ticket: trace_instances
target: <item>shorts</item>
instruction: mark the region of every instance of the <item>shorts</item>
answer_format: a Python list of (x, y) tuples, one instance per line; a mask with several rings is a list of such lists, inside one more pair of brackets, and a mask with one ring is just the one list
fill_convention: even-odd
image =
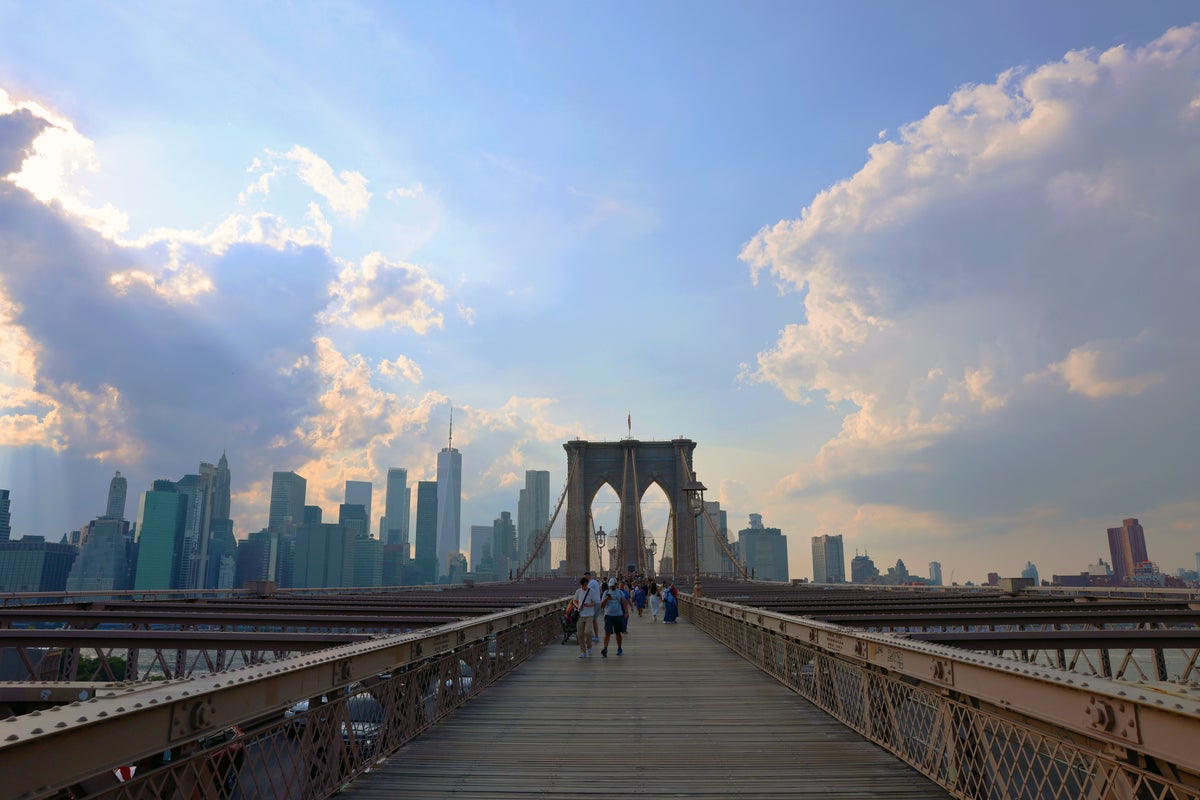
[(618, 633), (622, 634), (626, 632), (626, 620), (624, 615), (611, 616), (606, 615), (604, 619), (604, 629), (606, 634)]

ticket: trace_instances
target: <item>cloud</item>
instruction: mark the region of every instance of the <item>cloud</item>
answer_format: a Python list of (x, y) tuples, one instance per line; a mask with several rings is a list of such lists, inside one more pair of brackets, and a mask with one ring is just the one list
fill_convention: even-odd
[(425, 193), (425, 188), (422, 183), (418, 182), (413, 187), (399, 187), (391, 189), (386, 193), (386, 197), (391, 200), (395, 201), (402, 198), (409, 199), (418, 199), (424, 197)]
[(1167, 372), (1154, 370), (1152, 366), (1164, 353), (1170, 351), (1170, 346), (1147, 330), (1132, 339), (1095, 341), (1073, 349), (1063, 361), (1050, 365), (1049, 370), (1063, 378), (1070, 390), (1094, 399), (1118, 396), (1139, 396), (1152, 386), (1167, 379)]
[(366, 330), (386, 327), (395, 330), (406, 328), (420, 335), (443, 326), (443, 315), (434, 305), (446, 301), (447, 293), (445, 287), (416, 265), (388, 260), (376, 251), (368, 255), (356, 264), (346, 264), (330, 287), (333, 304), (322, 316), (324, 323)]
[(371, 196), (366, 188), (367, 180), (361, 173), (348, 171), (336, 173), (327, 162), (308, 149), (297, 144), (285, 156), (299, 166), (298, 175), (303, 182), (327, 200), (334, 211), (351, 219), (355, 219), (367, 210)]
[(401, 354), (394, 361), (382, 360), (378, 367), (380, 375), (389, 376), (400, 375), (412, 383), (417, 384), (421, 383), (424, 377), (421, 368), (411, 359)]
[[(1195, 396), (1200, 329), (1189, 299), (1200, 295), (1200, 274), (1193, 268), (1200, 241), (1193, 210), (1200, 206), (1200, 120), (1191, 107), (1200, 90), (1200, 25), (1170, 31), (1147, 47), (1074, 52), (1036, 69), (1004, 72), (994, 83), (964, 86), (921, 119), (900, 127), (894, 139), (871, 144), (862, 170), (813, 197), (800, 216), (762, 229), (740, 253), (755, 282), (766, 278), (798, 299), (799, 314), (743, 373), (743, 380), (773, 385), (794, 402), (822, 401), (843, 418), (841, 431), (781, 484), (781, 491), (802, 497), (830, 493), (863, 503), (955, 516), (1051, 506), (1075, 518), (1105, 504), (1096, 487), (1103, 486), (1131, 506), (1177, 501), (1186, 490), (1169, 470), (1187, 469), (1181, 452), (1200, 443), (1189, 398)], [(1140, 443), (1155, 464), (1115, 488), (1103, 471)]]

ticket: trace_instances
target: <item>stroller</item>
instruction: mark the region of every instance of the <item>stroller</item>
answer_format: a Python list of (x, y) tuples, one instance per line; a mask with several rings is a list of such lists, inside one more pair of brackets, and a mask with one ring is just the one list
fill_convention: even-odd
[(578, 609), (571, 608), (565, 610), (560, 618), (562, 628), (563, 636), (561, 644), (565, 645), (574, 637), (576, 636), (579, 613)]

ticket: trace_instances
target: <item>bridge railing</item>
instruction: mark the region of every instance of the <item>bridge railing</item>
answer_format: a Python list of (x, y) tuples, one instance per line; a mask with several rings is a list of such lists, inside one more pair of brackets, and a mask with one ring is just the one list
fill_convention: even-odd
[(1184, 686), (1175, 694), (1023, 664), (945, 647), (702, 598), (684, 596), (684, 610), (691, 622), (843, 723), (892, 752), (958, 797), (992, 800), (1138, 798), (1197, 800), (1200, 795), (1200, 706), (1197, 696)]
[(326, 798), (562, 634), (559, 618), (565, 597), (410, 634), (389, 636), (193, 679), (106, 685), (90, 698), (0, 721), (0, 774), (5, 797), (20, 800), (40, 798), (304, 798)]

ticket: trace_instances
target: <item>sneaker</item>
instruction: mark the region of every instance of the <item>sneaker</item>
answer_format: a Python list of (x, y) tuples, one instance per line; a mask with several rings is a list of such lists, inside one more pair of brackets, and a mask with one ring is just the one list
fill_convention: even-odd
[(603, 648), (602, 650), (601, 648), (601, 656), (605, 658), (607, 657), (608, 652), (607, 648)]
[(581, 652), (578, 657), (580, 659), (585, 659), (589, 656), (588, 655), (587, 653), (583, 653)]
[(592, 649), (590, 648), (588, 648), (587, 652), (587, 656), (590, 657), (592, 656)]
[(599, 642), (600, 640), (598, 636), (594, 636), (592, 639), (593, 642)]
[(623, 654), (623, 650), (619, 647), (616, 654), (619, 656)]

